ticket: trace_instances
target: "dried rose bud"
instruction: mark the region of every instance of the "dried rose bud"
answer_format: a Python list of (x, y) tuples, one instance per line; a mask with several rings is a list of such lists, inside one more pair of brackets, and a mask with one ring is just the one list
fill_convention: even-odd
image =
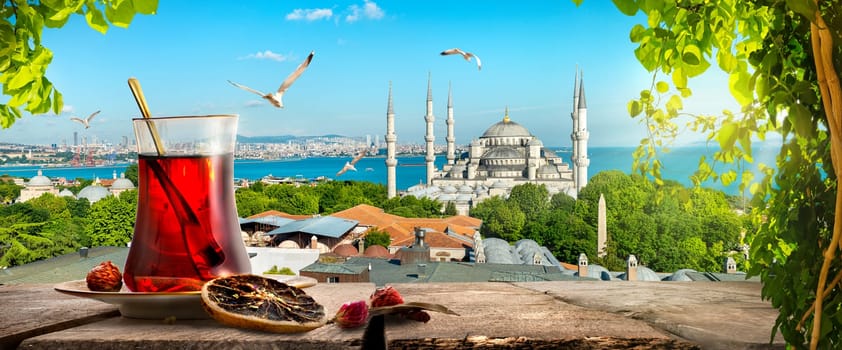
[(422, 310), (411, 310), (401, 314), (401, 316), (407, 319), (425, 323), (429, 321), (432, 317), (426, 311)]
[(104, 261), (90, 270), (86, 277), (86, 283), (88, 288), (93, 291), (117, 292), (122, 288), (122, 275), (117, 266), (110, 261)]
[(387, 286), (385, 287), (376, 289), (370, 298), (371, 307), (393, 306), (394, 305), (403, 304), (404, 300), (398, 291), (391, 286)]
[(368, 306), (364, 300), (361, 300), (353, 302), (347, 302), (342, 305), (334, 317), (334, 322), (341, 328), (354, 328), (362, 326), (366, 324), (368, 316)]

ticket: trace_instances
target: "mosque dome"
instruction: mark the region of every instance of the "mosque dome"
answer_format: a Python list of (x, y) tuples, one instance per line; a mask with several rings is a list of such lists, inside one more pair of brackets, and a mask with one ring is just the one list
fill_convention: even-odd
[(458, 190), (454, 186), (448, 185), (443, 190), (444, 193), (447, 194), (452, 194), (457, 193)]
[(543, 142), (539, 139), (538, 138), (534, 138), (528, 142), (528, 145), (531, 146), (538, 146), (542, 147), (543, 146)]
[(86, 198), (92, 204), (112, 194), (106, 188), (97, 184), (93, 184), (95, 185), (90, 185), (84, 188), (78, 193), (77, 198)]
[(492, 190), (493, 189), (508, 188), (508, 186), (504, 183), (502, 181), (499, 180), (495, 182), (491, 185)]
[(71, 197), (75, 198), (75, 195), (68, 189), (63, 189), (59, 194), (59, 196), (64, 197)]
[(666, 281), (675, 281), (690, 282), (694, 281), (686, 274), (689, 272), (697, 272), (696, 270), (690, 269), (679, 269), (669, 276), (664, 279)]
[(482, 157), (482, 159), (518, 159), (523, 158), (523, 155), (517, 150), (512, 147), (503, 146), (499, 146), (493, 148), (487, 152)]
[(482, 138), (505, 137), (529, 137), (533, 135), (524, 127), (517, 123), (510, 120), (507, 114), (503, 120), (494, 124), (487, 129), (482, 136)]
[(124, 190), (133, 189), (136, 187), (135, 186), (129, 179), (125, 178), (125, 173), (121, 173), (121, 177), (113, 182), (111, 188), (115, 190)]
[(27, 182), (27, 187), (41, 187), (52, 186), (52, 182), (48, 177), (44, 176), (43, 175), (41, 170), (38, 170), (36, 176), (32, 177), (28, 183)]
[(452, 201), (456, 199), (456, 195), (452, 193), (446, 193), (441, 195), (436, 199), (439, 201), (443, 202)]
[(470, 186), (466, 184), (463, 184), (463, 185), (459, 187), (458, 192), (463, 194), (465, 193), (469, 194), (473, 192), (473, 188)]

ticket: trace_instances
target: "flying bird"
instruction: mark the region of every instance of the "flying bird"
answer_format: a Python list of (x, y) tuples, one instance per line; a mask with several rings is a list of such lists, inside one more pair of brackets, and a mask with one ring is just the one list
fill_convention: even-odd
[(93, 113), (85, 119), (83, 119), (76, 117), (70, 117), (70, 120), (80, 123), (85, 126), (85, 129), (89, 128), (91, 120), (98, 114), (101, 112), (99, 110)]
[(289, 75), (283, 82), (276, 92), (270, 93), (264, 93), (232, 81), (228, 80), (229, 83), (239, 88), (256, 94), (266, 99), (274, 106), (279, 108), (283, 108), (282, 97), (284, 93), (301, 74), (306, 70), (314, 56), (314, 51), (311, 51), (307, 58), (298, 66), (296, 70)]
[(353, 171), (357, 171), (357, 170), (354, 165), (367, 154), (365, 150), (363, 150), (349, 162), (346, 162), (342, 169), (338, 172), (336, 174), (337, 177), (341, 175), (350, 170)]
[(481, 62), (479, 57), (472, 53), (468, 52), (466, 52), (458, 48), (453, 48), (441, 52), (442, 57), (443, 56), (457, 54), (462, 55), (463, 58), (467, 61), (471, 61), (471, 58), (475, 58), (477, 64), (478, 70), (481, 70)]

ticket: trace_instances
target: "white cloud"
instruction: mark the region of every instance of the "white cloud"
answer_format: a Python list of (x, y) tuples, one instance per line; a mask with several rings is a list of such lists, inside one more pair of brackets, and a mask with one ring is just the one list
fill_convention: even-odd
[(71, 105), (70, 105), (64, 104), (61, 111), (63, 113), (73, 113), (74, 109), (75, 108)]
[(275, 53), (270, 50), (264, 50), (266, 51), (259, 52), (242, 57), (239, 59), (265, 59), (274, 60), (280, 62), (286, 61), (289, 57), (282, 54)]
[(359, 5), (352, 5), (348, 8), (350, 12), (345, 18), (346, 22), (351, 23), (361, 19), (367, 19), (378, 20), (384, 17), (384, 11), (375, 3), (372, 1), (366, 0), (361, 8)]
[(333, 10), (326, 8), (318, 8), (314, 9), (296, 9), (292, 12), (286, 15), (286, 20), (290, 20), (292, 21), (299, 20), (314, 21), (324, 19), (330, 19), (333, 15)]

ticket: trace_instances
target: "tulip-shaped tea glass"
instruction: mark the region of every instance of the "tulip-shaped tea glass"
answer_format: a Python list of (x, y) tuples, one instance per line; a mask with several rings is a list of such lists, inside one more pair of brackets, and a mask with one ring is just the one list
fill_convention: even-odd
[(233, 154), (236, 138), (238, 115), (213, 115), (211, 116), (165, 117), (133, 120), (138, 150), (138, 199), (135, 229), (124, 271), (124, 281), (130, 290), (136, 292), (176, 292), (200, 290), (204, 282), (219, 276), (251, 272), (250, 262), (242, 239), (235, 202), (233, 183)]

